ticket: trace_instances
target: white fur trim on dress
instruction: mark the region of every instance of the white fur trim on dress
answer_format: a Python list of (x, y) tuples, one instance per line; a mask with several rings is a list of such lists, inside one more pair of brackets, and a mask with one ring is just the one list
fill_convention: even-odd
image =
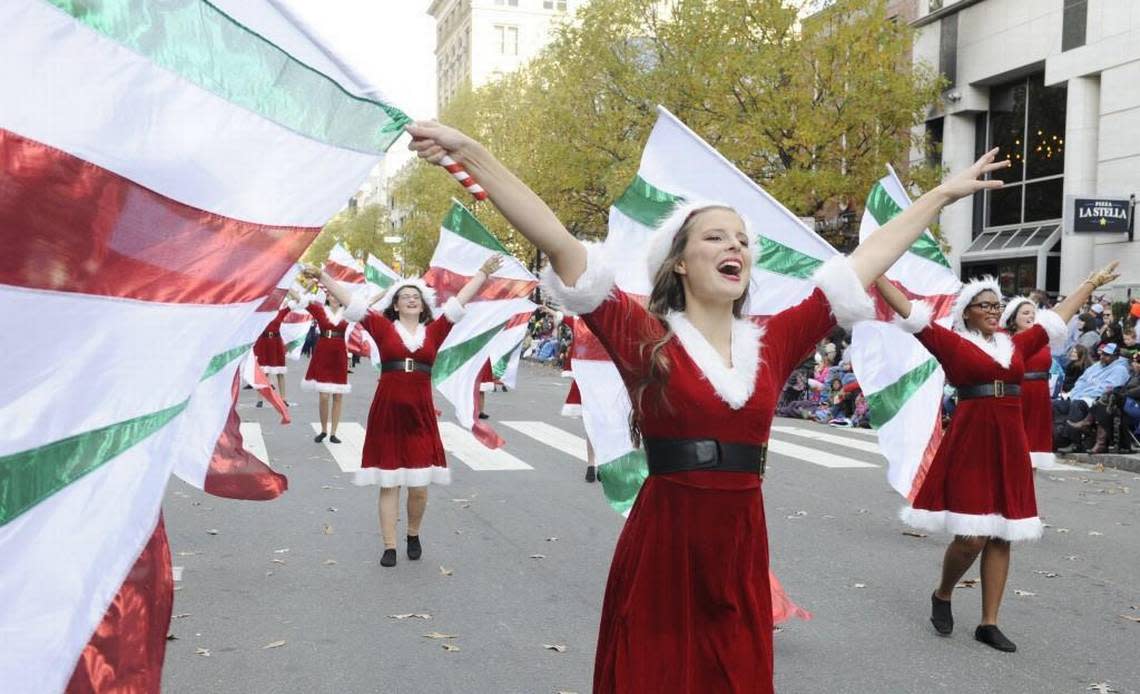
[(573, 371), (571, 370), (563, 370), (560, 375), (563, 378), (573, 378)]
[[(648, 252), (646, 258), (647, 268), (651, 282), (662, 265), (668, 257), (675, 237), (688, 218), (694, 213), (707, 208), (714, 207), (725, 208), (736, 211), (732, 206), (721, 202), (706, 200), (694, 200), (682, 203), (674, 207), (673, 211), (659, 224), (650, 238)], [(752, 233), (748, 220), (741, 216), (749, 243), (755, 250), (755, 237)]]
[(344, 315), (345, 319), (351, 322), (361, 322), (368, 312), (370, 307), (370, 303), (368, 298), (364, 292), (357, 292), (352, 295), (350, 303), (344, 308)]
[(1006, 304), (1000, 319), (1000, 324), (1003, 329), (1007, 328), (1008, 322), (1016, 313), (1022, 305), (1028, 303), (1036, 306), (1032, 300), (1027, 297), (1019, 296), (1010, 299)]
[(1030, 455), (1032, 467), (1038, 469), (1047, 470), (1057, 468), (1056, 454), (1052, 452), (1041, 452), (1031, 451)]
[(1007, 333), (1001, 332), (993, 332), (992, 339), (988, 341), (979, 331), (958, 331), (958, 334), (978, 347), (1002, 367), (1008, 369), (1011, 363), (1014, 350), (1013, 342)]
[(464, 318), (467, 312), (466, 307), (462, 304), (454, 297), (450, 297), (445, 302), (442, 307), (443, 314), (446, 319), (453, 324), (457, 323)]
[(432, 484), (449, 485), (451, 481), (451, 472), (449, 468), (441, 466), (431, 466), (420, 468), (400, 468), (392, 470), (373, 467), (367, 467), (354, 471), (352, 483), (358, 486), (365, 486), (374, 485), (384, 487), (420, 487)]
[(1066, 323), (1054, 311), (1046, 309), (1039, 309), (1036, 314), (1036, 323), (1042, 326), (1045, 330), (1049, 339), (1049, 344), (1051, 351), (1057, 352), (1064, 347), (1068, 337), (1068, 329)]
[(565, 403), (562, 407), (560, 416), (572, 418), (582, 418), (582, 408), (581, 404), (575, 403)]
[(728, 367), (717, 352), (683, 312), (670, 311), (664, 318), (676, 335), (682, 346), (701, 371), (705, 379), (709, 381), (717, 395), (733, 409), (740, 409), (752, 397), (759, 367), (761, 343), (765, 331), (748, 319), (733, 319), (731, 342), (732, 368)]
[(822, 290), (828, 300), (831, 312), (840, 326), (848, 329), (860, 320), (874, 320), (876, 313), (874, 303), (845, 255), (837, 255), (828, 259), (813, 275), (811, 279), (812, 283)]
[(393, 322), (396, 331), (406, 349), (410, 352), (414, 352), (421, 348), (424, 342), (426, 335), (426, 331), (423, 324), (417, 324), (415, 333), (411, 334), (399, 319)]
[(1008, 519), (998, 514), (966, 514), (947, 511), (932, 511), (905, 506), (900, 511), (899, 516), (902, 521), (911, 527), (932, 532), (946, 533), (970, 537), (994, 537), (1009, 541), (1039, 540), (1043, 533), (1043, 527), (1039, 517), (1033, 517), (1018, 519)]
[(927, 301), (911, 301), (911, 311), (909, 316), (905, 319), (896, 314), (890, 323), (901, 330), (910, 334), (916, 334), (929, 327), (933, 319), (933, 308)]
[(313, 380), (305, 379), (300, 384), (302, 389), (308, 391), (315, 391), (320, 393), (345, 394), (351, 392), (351, 384), (342, 384), (321, 382)]
[(283, 374), (287, 373), (287, 366), (260, 366), (263, 372), (268, 375), (274, 375)]
[(579, 314), (587, 314), (597, 309), (611, 294), (615, 285), (615, 273), (613, 267), (608, 263), (603, 245), (595, 243), (585, 244), (587, 251), (587, 266), (573, 287), (568, 287), (549, 265), (541, 271), (542, 286), (554, 299), (560, 305)]
[(990, 275), (979, 279), (975, 278), (960, 288), (952, 307), (953, 328), (961, 333), (966, 331), (963, 315), (966, 308), (980, 293), (987, 291), (994, 292), (1000, 302), (1002, 295), (1000, 286), (995, 278)]
[(403, 279), (394, 284), (387, 290), (379, 301), (375, 304), (378, 311), (382, 312), (388, 309), (392, 304), (396, 296), (401, 289), (408, 287), (413, 287), (419, 290), (423, 298), (423, 300), (433, 317), (436, 304), (436, 295), (434, 290), (425, 283), (422, 279), (418, 278)]
[(487, 382), (481, 382), (479, 385), (479, 391), (484, 393), (489, 392), (493, 392), (495, 388), (495, 384), (492, 380)]

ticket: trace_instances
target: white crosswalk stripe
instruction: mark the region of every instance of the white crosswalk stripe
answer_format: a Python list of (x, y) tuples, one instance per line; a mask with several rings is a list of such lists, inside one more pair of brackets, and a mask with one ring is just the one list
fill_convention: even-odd
[(880, 454), (880, 449), (877, 443), (834, 434), (815, 428), (810, 429), (791, 426), (774, 425), (770, 428), (774, 432), (830, 443), (874, 454)]
[(587, 447), (585, 439), (565, 431), (548, 423), (539, 421), (504, 421), (502, 424), (544, 444), (557, 449), (583, 462), (587, 461)]
[(482, 471), (534, 470), (531, 466), (501, 449), (489, 449), (478, 441), (472, 433), (452, 422), (439, 422), (440, 433), (445, 449), (473, 470)]
[[(344, 472), (359, 470), (361, 466), (361, 460), (364, 443), (365, 431), (360, 424), (353, 422), (341, 422), (338, 427), (337, 436), (341, 443), (332, 443), (326, 438), (323, 444), (329, 451), (340, 469)], [(318, 434), (321, 430), (320, 423), (312, 423), (313, 432)]]
[(260, 423), (254, 422), (242, 422), (240, 425), (240, 433), (242, 437), (244, 449), (258, 458), (269, 465), (270, 461)]
[(877, 468), (881, 466), (875, 464), (852, 459), (814, 448), (803, 446), (785, 441), (781, 439), (771, 438), (768, 445), (769, 451), (778, 455), (791, 457), (806, 462), (828, 468), (840, 469), (849, 468)]

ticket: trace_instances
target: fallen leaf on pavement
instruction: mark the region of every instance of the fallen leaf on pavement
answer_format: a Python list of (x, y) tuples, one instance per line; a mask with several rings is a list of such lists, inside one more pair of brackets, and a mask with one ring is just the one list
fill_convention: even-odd
[(265, 572), (265, 576), (267, 577), (272, 576), (274, 572), (270, 570)]
[(559, 538), (555, 536), (554, 537), (550, 537), (546, 538), (547, 543), (548, 542), (555, 542), (559, 540)]
[(1098, 531), (1089, 531), (1088, 534), (1090, 536), (1103, 536), (1103, 533)]
[(969, 579), (965, 579), (958, 583), (955, 587), (962, 588), (973, 588), (978, 584), (980, 579), (976, 578), (971, 578)]
[(455, 572), (451, 569), (445, 568), (444, 566), (440, 566), (439, 568), (441, 576), (452, 576)]
[(200, 656), (209, 657), (210, 653), (209, 649), (201, 648), (200, 647), (195, 649), (195, 654)]
[(194, 551), (180, 551), (176, 553), (178, 557), (183, 557), (200, 555), (202, 552)]
[(427, 613), (406, 613), (404, 614), (399, 614), (387, 615), (388, 618), (394, 619), (400, 621), (413, 618), (429, 620), (433, 617)]
[(166, 635), (166, 640), (169, 641), (178, 640), (178, 637), (176, 636), (172, 633), (168, 633), (167, 637)]
[(854, 585), (853, 583), (853, 588), (862, 589), (862, 588), (866, 588), (866, 584), (862, 583), (855, 583)]
[(173, 615), (173, 619), (180, 619), (185, 618), (191, 616), (191, 613), (181, 613), (179, 614)]
[(274, 550), (274, 553), (279, 554), (287, 553), (290, 551), (289, 548), (280, 548), (282, 549), (278, 549)]
[(1015, 595), (1023, 597), (1032, 597), (1038, 595), (1034, 592), (1032, 592), (1018, 589), (1014, 591)]
[(560, 653), (564, 653), (567, 649), (566, 645), (556, 644), (543, 644), (543, 649), (551, 650)]
[(453, 532), (457, 535), (462, 535), (463, 533), (463, 531), (459, 529), (457, 529)]
[(1056, 572), (1037, 570), (1033, 572), (1036, 574), (1045, 576), (1047, 578), (1054, 578), (1059, 576)]
[(219, 531), (216, 529), (210, 529), (205, 532), (210, 535), (218, 535)]
[(455, 634), (447, 634), (433, 631), (423, 635), (425, 638), (434, 639), (453, 639), (459, 636)]
[(272, 649), (281, 647), (287, 644), (285, 640), (280, 640), (278, 641), (274, 641), (264, 646), (263, 645), (263, 649)]
[(1120, 615), (1120, 617), (1133, 622), (1140, 623), (1140, 617), (1131, 615)]
[(1069, 561), (1073, 561), (1077, 560), (1078, 556), (1079, 555), (1067, 555), (1065, 558)]
[(331, 535), (334, 533), (333, 526), (326, 522), (323, 526), (323, 534), (327, 535)]
[(1086, 691), (1095, 691), (1101, 694), (1108, 694), (1117, 692), (1119, 691), (1109, 686), (1108, 682), (1102, 682), (1100, 683), (1092, 683), (1087, 687)]
[(286, 561), (282, 559), (276, 558), (271, 559), (272, 563), (281, 564), (286, 564)]
[(459, 652), (461, 649), (458, 647), (448, 643), (445, 643), (441, 645), (444, 651), (451, 652)]
[(545, 559), (547, 555), (539, 554), (533, 554), (528, 556), (530, 557), (528, 558), (535, 559)]
[(1068, 533), (1071, 531), (1067, 528), (1058, 528), (1057, 527), (1056, 532), (1061, 533)]
[(330, 506), (327, 510), (334, 513), (338, 511), (339, 510), (335, 507)]
[(337, 564), (336, 560), (332, 559), (328, 559), (323, 562), (323, 565), (328, 566), (329, 566)]
[(920, 538), (925, 538), (929, 536), (924, 533), (913, 531), (902, 531), (902, 534), (905, 536)]

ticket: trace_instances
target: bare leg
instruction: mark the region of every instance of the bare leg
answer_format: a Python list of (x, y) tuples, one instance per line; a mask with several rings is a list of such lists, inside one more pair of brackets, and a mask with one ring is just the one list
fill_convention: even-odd
[(485, 402), (486, 394), (481, 389), (478, 394), (478, 399), (479, 411), (480, 415), (485, 413)]
[(322, 433), (328, 433), (329, 402), (330, 393), (321, 392), (319, 395), (319, 414), (321, 425), (321, 429)]
[(1011, 555), (1011, 547), (1009, 542), (992, 537), (986, 544), (981, 556), (982, 610), (982, 625), (996, 625), (999, 611), (1009, 570)]
[(946, 550), (943, 563), (941, 582), (935, 594), (939, 599), (947, 601), (951, 600), (952, 592), (957, 584), (972, 565), (986, 544), (987, 538), (983, 537), (972, 537), (956, 536)]
[(278, 391), (283, 401), (286, 397), (285, 384), (285, 374), (277, 374)]
[(586, 438), (588, 465), (591, 466), (595, 466), (595, 453), (588, 435), (584, 438)]
[(394, 549), (396, 545), (396, 530), (399, 496), (399, 487), (382, 487), (379, 496), (379, 507), (380, 527), (383, 544), (386, 549)]
[(408, 515), (407, 534), (414, 537), (419, 535), (421, 523), (426, 509), (428, 497), (428, 490), (427, 486), (421, 486), (419, 487), (409, 487), (407, 491), (407, 509)]
[(341, 416), (343, 401), (343, 394), (332, 394), (332, 417), (330, 434), (335, 436)]

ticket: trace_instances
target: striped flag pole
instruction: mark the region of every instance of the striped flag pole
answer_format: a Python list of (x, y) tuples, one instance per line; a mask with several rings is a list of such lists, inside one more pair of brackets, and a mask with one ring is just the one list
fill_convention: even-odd
[(439, 163), (478, 201), (486, 200), (489, 196), (486, 192), (465, 169), (463, 166), (446, 154)]

